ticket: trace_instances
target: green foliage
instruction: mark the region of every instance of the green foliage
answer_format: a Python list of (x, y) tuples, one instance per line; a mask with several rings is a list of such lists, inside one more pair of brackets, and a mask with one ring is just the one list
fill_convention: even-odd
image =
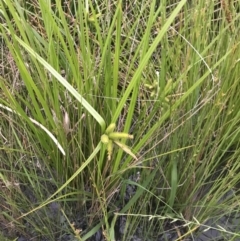
[[(62, 213), (60, 217), (66, 219), (68, 228), (77, 240), (86, 240), (101, 228), (106, 240), (116, 239), (114, 228), (120, 216), (127, 216), (127, 221), (124, 240), (133, 235), (138, 225), (149, 228), (144, 231), (145, 239), (153, 239), (157, 227), (164, 232), (164, 221), (180, 221), (189, 228), (183, 236), (190, 235), (210, 217), (220, 217), (227, 213), (238, 212), (239, 161), (240, 113), (238, 106), (240, 99), (238, 92), (239, 86), (240, 26), (236, 0), (230, 5), (218, 5), (218, 1), (138, 1), (134, 3), (130, 1), (73, 1), (69, 4), (39, 0), (30, 2), (6, 0), (0, 2), (0, 23), (2, 47), (0, 78), (0, 109), (1, 113), (0, 130), (1, 137), (0, 166), (0, 199), (4, 204), (1, 209), (0, 221), (7, 226), (10, 222), (18, 232), (24, 235), (30, 232), (24, 228), (24, 222), (31, 223), (32, 235), (45, 235), (51, 240), (55, 240), (54, 232), (65, 232), (48, 215), (48, 207), (54, 202), (60, 203)], [(70, 222), (72, 210), (81, 211), (88, 225), (87, 229), (80, 231)], [(129, 184), (136, 189), (128, 201), (125, 197)], [(235, 194), (218, 205), (222, 196), (232, 190)], [(240, 234), (222, 230), (233, 237)]]

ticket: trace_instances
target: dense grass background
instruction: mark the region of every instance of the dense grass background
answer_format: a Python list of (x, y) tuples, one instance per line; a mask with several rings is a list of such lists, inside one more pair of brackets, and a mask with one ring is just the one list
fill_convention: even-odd
[[(75, 235), (75, 240), (86, 240), (99, 230), (106, 240), (116, 240), (120, 234), (122, 240), (129, 240), (140, 226), (142, 230), (142, 240), (156, 240), (161, 233), (165, 233), (170, 223), (178, 223), (178, 240), (191, 235), (211, 217), (217, 220), (227, 214), (238, 214), (239, 208), (239, 128), (239, 86), (240, 72), (239, 1), (146, 1), (74, 1), (68, 2), (0, 0), (1, 55), (0, 108), (1, 117), (0, 128), (1, 141), (0, 158), (0, 197), (1, 203), (0, 226), (4, 235), (12, 239), (22, 235), (31, 240), (40, 240), (41, 236), (53, 241), (69, 232)], [(232, 231), (218, 227), (229, 240), (239, 236), (238, 230)], [(116, 228), (123, 219), (125, 224), (123, 233), (119, 234)], [(82, 221), (77, 226), (76, 219), (76, 214), (81, 216)], [(218, 201), (229, 192), (233, 193), (221, 202)]]

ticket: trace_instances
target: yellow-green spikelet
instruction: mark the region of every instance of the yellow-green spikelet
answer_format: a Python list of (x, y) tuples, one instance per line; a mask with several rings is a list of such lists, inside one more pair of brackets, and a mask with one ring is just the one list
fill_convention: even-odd
[(133, 135), (129, 135), (128, 133), (117, 132), (113, 132), (108, 135), (110, 139), (114, 139), (112, 140), (124, 138), (130, 139), (133, 139)]

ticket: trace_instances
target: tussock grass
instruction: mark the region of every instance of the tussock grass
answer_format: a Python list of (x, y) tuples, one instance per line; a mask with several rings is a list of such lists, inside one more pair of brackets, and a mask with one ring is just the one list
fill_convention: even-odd
[[(2, 230), (8, 230), (10, 237), (15, 238), (18, 233), (36, 240), (43, 236), (53, 240), (67, 233), (72, 233), (76, 240), (86, 240), (99, 231), (108, 240), (116, 240), (120, 235), (122, 240), (127, 240), (142, 228), (142, 240), (156, 240), (157, 236), (165, 233), (172, 221), (178, 222), (182, 230), (177, 230), (179, 241), (183, 237), (192, 235), (211, 218), (219, 218), (231, 213), (238, 214), (239, 158), (239, 55), (239, 8), (236, 1), (229, 2), (225, 1), (139, 1), (134, 3), (126, 1), (110, 2), (73, 1), (62, 4), (58, 1), (51, 3), (46, 1), (18, 2), (0, 0), (1, 18), (0, 22), (2, 47), (0, 73), (1, 150), (0, 154), (1, 214)], [(238, 230), (232, 231), (219, 227), (230, 238), (239, 237)], [(121, 222), (126, 223), (124, 233), (118, 234), (115, 229)], [(82, 223), (73, 225), (78, 216), (84, 217)], [(233, 195), (219, 203), (221, 198), (231, 191)], [(108, 129), (114, 122), (115, 128)], [(32, 224), (26, 229), (26, 223)]]

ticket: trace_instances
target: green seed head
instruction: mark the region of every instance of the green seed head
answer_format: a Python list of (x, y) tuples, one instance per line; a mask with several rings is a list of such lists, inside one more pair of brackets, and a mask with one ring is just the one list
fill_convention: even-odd
[(111, 123), (107, 128), (105, 132), (107, 134), (108, 134), (114, 131), (115, 127), (116, 127), (115, 123)]
[(109, 138), (114, 140), (117, 139), (125, 138), (128, 139), (133, 139), (133, 135), (129, 135), (128, 133), (118, 132), (113, 132), (109, 134)]
[(108, 144), (109, 140), (108, 136), (105, 134), (104, 133), (101, 137), (101, 142), (104, 144)]

